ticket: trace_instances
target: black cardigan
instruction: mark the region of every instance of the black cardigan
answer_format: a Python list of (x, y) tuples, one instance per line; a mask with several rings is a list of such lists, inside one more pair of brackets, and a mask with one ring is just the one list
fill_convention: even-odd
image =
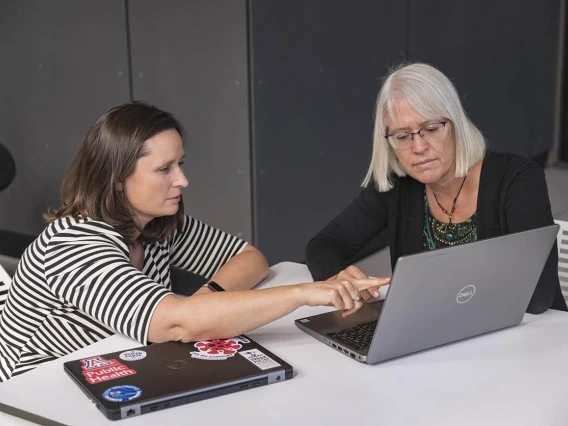
[[(392, 268), (400, 256), (422, 251), (423, 209), (424, 185), (411, 177), (395, 178), (394, 188), (387, 192), (379, 192), (372, 186), (363, 189), (353, 202), (310, 241), (306, 249), (306, 261), (314, 280), (324, 280), (334, 275), (352, 263), (354, 259), (374, 237), (386, 228), (388, 229)], [(554, 223), (543, 169), (531, 160), (513, 154), (487, 153), (481, 168), (477, 207), (477, 224), (478, 240), (540, 227)], [(558, 279), (558, 258), (556, 242), (551, 251), (527, 310), (530, 313), (541, 313), (550, 308), (567, 310)]]

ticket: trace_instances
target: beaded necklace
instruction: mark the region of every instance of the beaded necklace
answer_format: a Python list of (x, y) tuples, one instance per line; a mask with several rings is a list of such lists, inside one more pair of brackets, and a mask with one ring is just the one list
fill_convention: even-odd
[(423, 240), (423, 250), (432, 250), (444, 247), (450, 247), (459, 244), (475, 241), (477, 240), (477, 214), (476, 212), (469, 218), (465, 221), (460, 223), (447, 223), (439, 221), (431, 214), (427, 196), (424, 189), (424, 213)]
[(452, 205), (451, 211), (449, 212), (440, 204), (434, 191), (432, 191), (433, 194), (436, 202), (439, 208), (448, 216), (450, 225), (452, 222), (452, 217), (455, 211), (456, 207), (456, 203), (458, 199), (465, 182), (467, 175), (465, 175), (463, 179), (460, 187), (457, 194), (454, 199)]

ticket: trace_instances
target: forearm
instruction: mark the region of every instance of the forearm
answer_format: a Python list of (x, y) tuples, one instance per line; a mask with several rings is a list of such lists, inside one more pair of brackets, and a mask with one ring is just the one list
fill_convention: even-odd
[(191, 341), (230, 337), (244, 333), (262, 326), (283, 316), (293, 311), (305, 303), (305, 297), (301, 286), (295, 285), (250, 291), (236, 291), (202, 294), (183, 299), (176, 298), (172, 296), (163, 300), (158, 307), (152, 319), (149, 335), (149, 340), (155, 342), (161, 342), (169, 340)]
[(262, 253), (252, 245), (248, 245), (242, 252), (236, 255), (224, 264), (211, 279), (219, 284), (227, 291), (244, 290), (251, 289), (268, 276), (268, 264), (266, 259)]
[(353, 279), (349, 280), (330, 281), (307, 284), (300, 284), (257, 290), (206, 293), (183, 299), (170, 295), (162, 299), (152, 315), (148, 337), (148, 341), (161, 342), (170, 340), (185, 341), (204, 340), (230, 337), (250, 331), (286, 315), (303, 305), (314, 306), (333, 306), (344, 311), (342, 315), (349, 315), (361, 307), (362, 303), (357, 298), (361, 291), (369, 290), (375, 294), (378, 287), (389, 283), (387, 279)]

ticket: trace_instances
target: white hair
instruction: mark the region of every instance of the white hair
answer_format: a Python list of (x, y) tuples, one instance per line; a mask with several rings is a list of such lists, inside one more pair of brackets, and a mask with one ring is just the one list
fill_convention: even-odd
[(393, 149), (385, 138), (387, 131), (386, 118), (394, 119), (398, 100), (405, 100), (416, 112), (427, 120), (443, 117), (448, 119), (452, 122), (456, 148), (456, 163), (455, 177), (462, 177), (466, 175), (469, 169), (484, 157), (486, 146), (484, 137), (474, 124), (468, 118), (462, 106), (455, 87), (444, 74), (432, 66), (421, 63), (415, 63), (406, 66), (402, 65), (390, 72), (378, 94), (376, 105), (372, 156), (370, 165), (362, 185), (366, 186), (373, 180), (378, 191), (385, 192), (393, 188), (392, 174), (403, 177), (406, 173), (397, 159)]

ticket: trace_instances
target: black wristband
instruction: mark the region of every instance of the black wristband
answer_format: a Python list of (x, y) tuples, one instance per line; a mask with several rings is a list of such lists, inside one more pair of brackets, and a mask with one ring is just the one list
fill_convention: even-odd
[(209, 290), (213, 292), (220, 292), (225, 291), (220, 285), (213, 281), (211, 281), (206, 284), (206, 285)]

